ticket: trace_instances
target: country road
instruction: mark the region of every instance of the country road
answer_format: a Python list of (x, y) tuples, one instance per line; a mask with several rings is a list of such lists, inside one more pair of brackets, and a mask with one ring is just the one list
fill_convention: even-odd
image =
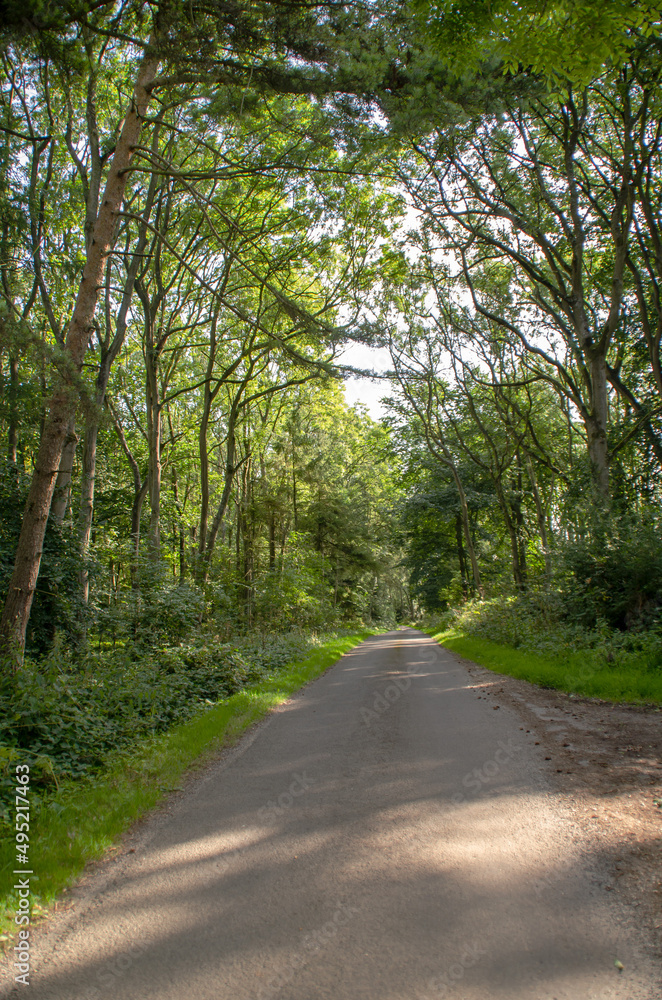
[(54, 1000), (442, 1000), (661, 1000), (662, 978), (625, 908), (605, 886), (604, 859), (592, 848), (565, 805), (540, 748), (513, 709), (479, 697), (464, 666), (420, 632), (405, 630), (369, 638), (252, 731), (233, 749), (193, 779), (125, 841), (120, 858), (88, 876), (73, 896), (73, 905), (36, 933), (31, 986), (6, 988), (2, 996)]

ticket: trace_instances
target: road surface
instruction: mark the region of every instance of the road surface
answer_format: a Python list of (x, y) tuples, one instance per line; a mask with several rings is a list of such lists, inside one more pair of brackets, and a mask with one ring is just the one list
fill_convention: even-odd
[(71, 912), (55, 918), (47, 931), (36, 934), (30, 987), (16, 986), (7, 995), (49, 1000), (442, 1000), (660, 1000), (662, 979), (620, 904), (607, 889), (604, 860), (587, 846), (556, 789), (543, 751), (512, 710), (481, 697), (461, 663), (422, 634), (408, 629), (370, 638), (270, 717), (189, 785), (127, 841), (120, 860), (87, 879)]

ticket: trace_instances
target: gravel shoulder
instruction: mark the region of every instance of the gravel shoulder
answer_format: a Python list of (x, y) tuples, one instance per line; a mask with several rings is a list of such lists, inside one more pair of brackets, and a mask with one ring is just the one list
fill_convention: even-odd
[(536, 736), (534, 743), (544, 749), (549, 778), (557, 786), (593, 848), (603, 856), (611, 878), (610, 888), (633, 910), (656, 959), (662, 962), (662, 711), (661, 707), (621, 705), (546, 689), (486, 669), (454, 654), (469, 672), (475, 696), (496, 706), (509, 705), (521, 716), (521, 730)]

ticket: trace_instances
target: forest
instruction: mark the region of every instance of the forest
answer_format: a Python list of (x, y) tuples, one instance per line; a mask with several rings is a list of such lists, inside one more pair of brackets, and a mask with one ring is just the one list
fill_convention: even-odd
[[(333, 638), (422, 621), (536, 655), (561, 657), (566, 688), (657, 701), (662, 693), (662, 355), (662, 3), (618, 0), (343, 2), (196, 0), (2, 0), (0, 7), (0, 429), (4, 455), (0, 471), (1, 710), (0, 757), (4, 801), (15, 762), (28, 759), (43, 794), (101, 768), (110, 757), (265, 678)], [(379, 412), (345, 401), (343, 382), (360, 376), (383, 398)], [(355, 346), (391, 360), (361, 369), (351, 361)]]

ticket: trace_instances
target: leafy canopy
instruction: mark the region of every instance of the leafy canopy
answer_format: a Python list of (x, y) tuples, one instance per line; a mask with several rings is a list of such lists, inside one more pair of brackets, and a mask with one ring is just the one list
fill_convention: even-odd
[(429, 35), (458, 71), (471, 69), (484, 62), (499, 58), (506, 73), (514, 73), (523, 67), (544, 78), (550, 87), (563, 80), (580, 86), (588, 84), (607, 65), (621, 65), (632, 46), (634, 37), (658, 36), (662, 28), (662, 2), (656, 0), (527, 0), (414, 0), (414, 6), (425, 21)]

